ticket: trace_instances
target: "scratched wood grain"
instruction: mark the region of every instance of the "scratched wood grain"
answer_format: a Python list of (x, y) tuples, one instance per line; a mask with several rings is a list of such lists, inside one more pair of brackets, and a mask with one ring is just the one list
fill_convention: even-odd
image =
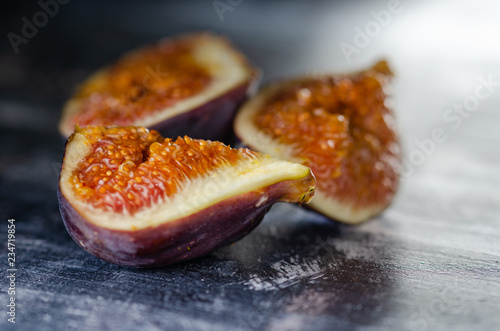
[[(399, 13), (392, 15), (389, 23), (348, 61), (339, 47), (341, 41), (354, 45), (355, 30), (376, 19), (371, 12), (389, 9), (386, 1), (339, 2), (243, 1), (219, 18), (212, 1), (158, 2), (72, 2), (59, 8), (59, 13), (15, 54), (4, 37), (0, 57), (0, 220), (2, 269), (7, 269), (6, 219), (16, 218), (18, 271), (16, 282), (17, 317), (15, 326), (7, 322), (5, 308), (0, 309), (0, 330), (236, 330), (356, 330), (494, 330), (500, 323), (500, 86), (490, 86), (490, 93), (462, 116), (452, 107), (471, 101), (483, 79), (500, 82), (500, 49), (496, 34), (500, 26), (495, 16), (499, 8), (495, 2), (435, 1), (401, 1)], [(386, 55), (398, 76), (394, 86), (395, 104), (407, 159), (414, 155), (393, 205), (381, 215), (357, 228), (338, 224), (294, 206), (276, 205), (257, 229), (242, 240), (207, 257), (159, 269), (139, 270), (119, 267), (104, 262), (83, 251), (68, 237), (60, 217), (55, 192), (63, 145), (56, 128), (61, 104), (84, 77), (126, 50), (165, 35), (208, 28), (229, 35), (264, 72), (264, 82), (311, 70), (347, 70), (364, 66)], [(28, 17), (40, 9), (35, 3), (30, 6), (9, 3), (10, 9), (2, 10), (2, 18), (9, 30), (20, 32), (22, 15)], [(0, 306), (4, 308), (8, 300), (6, 278), (1, 277)], [(435, 129), (444, 131), (446, 141), (428, 145)], [(429, 150), (421, 164), (418, 158), (422, 143)], [(452, 121), (446, 114), (460, 116)]]

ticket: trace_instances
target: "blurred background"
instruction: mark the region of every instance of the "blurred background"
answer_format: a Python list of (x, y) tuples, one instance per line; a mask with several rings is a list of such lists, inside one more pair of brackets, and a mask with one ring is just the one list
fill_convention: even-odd
[[(449, 126), (459, 120), (444, 119), (446, 113), (474, 92), (480, 77), (500, 77), (500, 45), (496, 40), (500, 25), (498, 18), (500, 6), (496, 1), (404, 1), (253, 1), (239, 0), (225, 1), (62, 1), (56, 2), (19, 1), (4, 3), (1, 13), (3, 36), (0, 53), (0, 92), (4, 101), (16, 106), (16, 111), (2, 110), (2, 126), (12, 129), (11, 120), (27, 126), (30, 121), (45, 127), (55, 128), (61, 106), (78, 83), (99, 67), (110, 63), (124, 52), (145, 43), (153, 42), (162, 37), (190, 31), (209, 30), (229, 36), (253, 62), (263, 70), (263, 82), (312, 71), (344, 72), (364, 68), (381, 58), (387, 58), (396, 73), (395, 98), (399, 122), (408, 154), (417, 147), (414, 140), (430, 137), (434, 128), (441, 127), (451, 136), (467, 137), (465, 145), (471, 144), (470, 139), (499, 139), (498, 114), (493, 105), (498, 103), (500, 93), (493, 93), (480, 102), (474, 114), (459, 115), (463, 120), (457, 130)], [(34, 32), (25, 27), (26, 21), (36, 23)], [(34, 114), (24, 107), (29, 104), (37, 106)], [(497, 120), (481, 121), (482, 116), (491, 116)]]
[[(361, 329), (393, 328), (401, 330), (493, 328), (499, 325), (500, 287), (499, 283), (500, 141), (500, 2), (492, 0), (309, 1), (255, 0), (152, 1), (45, 0), (1, 2), (0, 87), (0, 217), (18, 219), (22, 269), (19, 281), (22, 315), (27, 329), (36, 325), (42, 330), (102, 328), (143, 326), (152, 329), (163, 327), (217, 329), (289, 329), (314, 328)], [(137, 271), (110, 266), (81, 251), (66, 234), (59, 216), (55, 191), (64, 143), (57, 130), (61, 107), (77, 85), (93, 71), (116, 60), (123, 52), (166, 36), (207, 29), (228, 36), (263, 72), (263, 83), (312, 71), (346, 72), (365, 68), (381, 58), (387, 58), (397, 76), (393, 86), (394, 104), (405, 152), (402, 186), (394, 204), (382, 215), (358, 228), (332, 224), (318, 216), (281, 206), (252, 235), (207, 259), (157, 271)], [(0, 295), (7, 299), (3, 286)]]

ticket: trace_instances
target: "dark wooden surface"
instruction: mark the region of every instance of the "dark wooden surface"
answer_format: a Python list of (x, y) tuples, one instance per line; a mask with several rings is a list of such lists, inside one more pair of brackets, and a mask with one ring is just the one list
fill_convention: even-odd
[[(8, 323), (5, 308), (8, 299), (6, 277), (0, 284), (0, 330), (157, 330), (172, 329), (231, 330), (335, 330), (451, 330), (495, 330), (500, 323), (500, 86), (457, 123), (443, 117), (455, 105), (473, 96), (482, 76), (500, 83), (499, 5), (494, 1), (401, 1), (402, 10), (348, 62), (338, 46), (343, 42), (353, 44), (356, 26), (362, 28), (373, 19), (371, 10), (387, 9), (387, 1), (351, 2), (243, 1), (220, 20), (211, 1), (184, 2), (71, 1), (16, 54), (5, 37), (8, 31), (20, 32), (23, 16), (30, 17), (41, 8), (33, 1), (32, 5), (10, 2), (1, 15), (4, 29), (0, 55), (0, 217), (2, 270), (7, 269), (7, 218), (17, 219), (17, 324)], [(398, 78), (394, 88), (399, 125), (407, 157), (418, 154), (418, 141), (428, 141), (434, 129), (442, 129), (447, 137), (423, 158), (423, 163), (406, 172), (395, 202), (386, 212), (361, 226), (353, 227), (332, 223), (312, 213), (287, 205), (277, 205), (255, 231), (238, 243), (195, 261), (152, 270), (136, 270), (110, 265), (84, 252), (69, 238), (60, 219), (56, 197), (57, 174), (62, 155), (63, 142), (56, 129), (61, 105), (78, 82), (98, 67), (116, 58), (121, 52), (168, 34), (208, 28), (229, 35), (264, 72), (264, 81), (317, 69), (342, 71), (366, 66), (385, 55), (394, 67)]]

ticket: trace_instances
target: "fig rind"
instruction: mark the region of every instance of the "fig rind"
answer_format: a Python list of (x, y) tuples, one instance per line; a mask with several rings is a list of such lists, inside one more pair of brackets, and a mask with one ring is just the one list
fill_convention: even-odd
[(158, 131), (164, 136), (169, 136), (174, 137), (187, 135), (193, 138), (212, 140), (216, 140), (230, 143), (233, 139), (232, 125), (236, 111), (244, 102), (250, 96), (254, 94), (258, 81), (257, 75), (254, 80), (247, 82), (208, 102), (198, 107), (173, 117), (169, 118), (162, 122), (150, 126), (150, 128)]
[(290, 196), (290, 193), (296, 194), (301, 190), (294, 191), (289, 189), (300, 182), (298, 180), (291, 180), (277, 183), (257, 191), (248, 192), (228, 199), (183, 218), (156, 226), (148, 227), (143, 229), (126, 231), (101, 227), (88, 221), (79, 213), (75, 209), (58, 188), (58, 195), (60, 210), (67, 231), (77, 244), (90, 253), (108, 262), (124, 266), (139, 267), (157, 267), (192, 259), (205, 255), (221, 247), (232, 243), (242, 238), (255, 228), (262, 220), (265, 214), (274, 203), (286, 200), (292, 201), (309, 200), (313, 192), (306, 193), (301, 196)]

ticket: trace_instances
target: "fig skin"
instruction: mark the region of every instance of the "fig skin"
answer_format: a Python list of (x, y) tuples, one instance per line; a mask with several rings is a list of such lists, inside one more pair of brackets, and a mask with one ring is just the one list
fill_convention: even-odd
[[(259, 185), (233, 190), (233, 193), (222, 200), (216, 200), (211, 204), (196, 205), (197, 200), (186, 201), (188, 210), (175, 219), (170, 216), (160, 218), (149, 226), (141, 225), (143, 219), (139, 218), (137, 223), (123, 227), (108, 226), (95, 220), (86, 210), (78, 206), (81, 202), (78, 197), (69, 191), (70, 186), (63, 178), (75, 168), (71, 165), (86, 154), (80, 151), (78, 146), (89, 143), (86, 140), (75, 142), (76, 138), (83, 136), (74, 134), (67, 140), (57, 192), (60, 212), (66, 228), (73, 240), (86, 251), (110, 263), (133, 267), (160, 267), (173, 263), (193, 259), (207, 254), (220, 247), (233, 243), (246, 235), (258, 225), (272, 205), (277, 202), (309, 203), (314, 194), (316, 181), (309, 168), (296, 164), (291, 166), (293, 170), (288, 169), (289, 165), (280, 166), (271, 172), (272, 177)], [(257, 179), (262, 168), (257, 167), (251, 178)], [(123, 214), (117, 213), (112, 216), (113, 220), (120, 221)], [(281, 164), (286, 161), (275, 160), (270, 164)], [(206, 197), (216, 199), (216, 194)], [(146, 214), (144, 221), (151, 220)], [(248, 173), (253, 173), (249, 164)], [(261, 156), (267, 160), (269, 156)], [(176, 204), (168, 207), (175, 208)], [(234, 186), (234, 182), (230, 182)]]
[(164, 136), (170, 136), (174, 137), (187, 135), (193, 138), (222, 141), (230, 144), (235, 142), (235, 137), (232, 128), (232, 124), (237, 110), (248, 98), (254, 94), (257, 88), (260, 75), (256, 73), (253, 80), (249, 81), (206, 103), (196, 108), (151, 126), (150, 129), (156, 130)]
[[(104, 228), (90, 222), (77, 212), (58, 187), (58, 197), (60, 210), (66, 229), (75, 242), (88, 252), (108, 262), (124, 266), (139, 267), (158, 267), (203, 256), (221, 247), (235, 242), (245, 236), (259, 224), (266, 213), (275, 202), (283, 201), (283, 196), (290, 196), (290, 186), (294, 180), (290, 180), (277, 183), (264, 188), (267, 199), (264, 203), (259, 203), (263, 195), (262, 190), (241, 194), (225, 200), (183, 218), (156, 226), (134, 231), (127, 231)], [(312, 196), (312, 191), (304, 199), (309, 200)], [(300, 194), (297, 189), (293, 194)], [(216, 219), (210, 217), (216, 215)]]

